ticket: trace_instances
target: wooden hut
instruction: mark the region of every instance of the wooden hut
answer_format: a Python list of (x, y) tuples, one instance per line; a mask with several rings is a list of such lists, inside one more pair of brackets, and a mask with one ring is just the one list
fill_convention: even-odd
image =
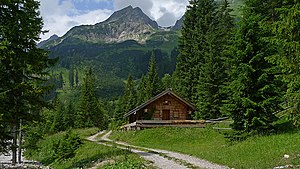
[(181, 97), (170, 89), (168, 89), (159, 94), (151, 99), (125, 114), (124, 116), (129, 118), (129, 123), (132, 123), (140, 120), (163, 121), (170, 121), (191, 120), (193, 112), (196, 110), (194, 106), (190, 103)]

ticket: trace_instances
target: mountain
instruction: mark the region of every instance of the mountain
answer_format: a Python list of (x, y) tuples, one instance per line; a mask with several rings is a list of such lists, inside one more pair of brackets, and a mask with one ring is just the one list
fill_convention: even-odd
[(176, 21), (175, 25), (170, 29), (174, 30), (180, 30), (182, 28), (184, 19), (184, 14), (180, 19)]
[(59, 38), (55, 33), (54, 35), (53, 35), (49, 38), (46, 40), (42, 41), (39, 43), (38, 43), (37, 47), (39, 47), (39, 48), (50, 42)]
[(74, 27), (61, 37), (48, 40), (39, 45), (43, 48), (50, 51), (49, 57), (53, 58), (58, 57), (59, 61), (57, 67), (69, 69), (72, 67), (83, 71), (86, 66), (93, 67), (97, 77), (98, 81), (96, 82), (99, 96), (107, 98), (118, 96), (123, 90), (123, 81), (131, 74), (135, 79), (139, 79), (142, 75), (146, 73), (148, 69), (148, 65), (152, 51), (155, 53), (159, 76), (163, 76), (166, 72), (170, 74), (174, 71), (176, 59), (178, 53), (176, 49), (177, 45), (178, 33), (177, 31), (159, 29), (158, 24), (143, 13), (141, 9), (130, 6), (114, 13), (105, 21), (92, 25), (84, 25)]
[(154, 32), (154, 31), (158, 29), (158, 24), (154, 21), (150, 19), (147, 15), (143, 13), (141, 9), (137, 7), (133, 8), (131, 5), (121, 10), (114, 12), (108, 19), (103, 22), (93, 25), (83, 25), (74, 27), (70, 30), (62, 37), (52, 42), (52, 44), (47, 45), (54, 46), (60, 43), (64, 40), (68, 38), (75, 38), (84, 41), (94, 43), (107, 43), (122, 42), (128, 40), (134, 40), (140, 43), (144, 43)]

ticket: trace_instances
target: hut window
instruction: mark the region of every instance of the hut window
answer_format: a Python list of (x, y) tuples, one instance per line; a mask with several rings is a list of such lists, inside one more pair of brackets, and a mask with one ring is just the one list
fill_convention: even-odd
[(170, 105), (170, 101), (166, 100), (163, 102), (163, 105)]

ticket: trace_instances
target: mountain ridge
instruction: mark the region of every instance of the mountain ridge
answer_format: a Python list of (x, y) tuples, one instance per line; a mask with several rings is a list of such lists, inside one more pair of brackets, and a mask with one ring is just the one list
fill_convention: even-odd
[[(63, 41), (68, 38), (76, 38), (85, 41), (93, 43), (116, 43), (123, 42), (127, 40), (134, 40), (140, 43), (145, 43), (150, 37), (150, 36), (159, 31), (166, 31), (165, 29), (158, 26), (157, 22), (151, 19), (138, 7), (133, 8), (131, 5), (113, 13), (109, 18), (104, 21), (97, 23), (93, 25), (84, 25), (74, 26), (61, 37), (53, 39), (50, 38), (38, 44), (39, 47), (47, 48), (58, 45)], [(171, 26), (171, 31), (172, 30), (179, 30), (178, 26), (176, 25)], [(176, 26), (176, 29), (172, 29), (175, 26)]]

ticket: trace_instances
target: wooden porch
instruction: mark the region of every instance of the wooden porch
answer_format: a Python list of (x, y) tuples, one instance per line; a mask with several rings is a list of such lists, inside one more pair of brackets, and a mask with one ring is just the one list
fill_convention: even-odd
[(138, 130), (146, 128), (150, 128), (165, 127), (179, 127), (200, 128), (204, 128), (205, 126), (206, 121), (204, 120), (136, 120), (138, 121), (128, 124), (127, 124), (121, 127), (121, 129), (126, 130)]

